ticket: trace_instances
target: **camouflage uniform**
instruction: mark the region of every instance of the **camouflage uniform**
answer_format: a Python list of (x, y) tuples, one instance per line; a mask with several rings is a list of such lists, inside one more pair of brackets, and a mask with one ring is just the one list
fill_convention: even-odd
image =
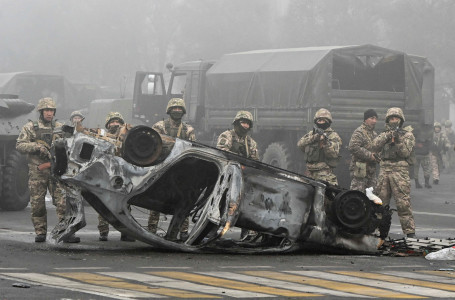
[[(51, 168), (39, 170), (38, 166), (50, 162), (51, 157), (49, 151), (51, 145), (54, 138), (54, 131), (57, 127), (61, 127), (63, 124), (53, 120), (47, 123), (41, 115), (39, 121), (31, 121), (25, 124), (20, 133), (16, 145), (16, 149), (20, 152), (27, 155), (29, 171), (29, 181), (31, 212), (31, 217), (35, 230), (36, 235), (47, 235), (47, 212), (45, 202), (45, 198), (48, 188), (52, 197), (56, 210), (59, 222), (64, 219), (66, 211), (66, 192), (62, 183), (52, 177)], [(37, 109), (42, 114), (43, 109), (52, 109), (56, 110), (56, 105), (52, 98), (42, 98), (38, 104)]]
[[(181, 121), (181, 117), (179, 118), (173, 118), (172, 116), (167, 119), (156, 123), (151, 127), (159, 133), (164, 135), (168, 135), (172, 137), (177, 138), (183, 139), (191, 141), (195, 141), (196, 139), (193, 127), (185, 122)], [(180, 107), (183, 112), (182, 117), (186, 112), (186, 108), (184, 100), (180, 98), (172, 98), (168, 103), (166, 110), (167, 114), (171, 115), (173, 107)], [(148, 222), (148, 230), (154, 233), (156, 233), (159, 221), (160, 212), (155, 211), (151, 210)], [(181, 232), (187, 233), (189, 227), (189, 218), (187, 218), (182, 225)]]
[[(116, 112), (110, 112), (107, 116), (105, 122), (105, 127), (111, 135), (118, 135), (120, 131), (120, 127), (110, 127), (109, 124), (111, 121), (116, 120), (123, 125), (125, 124), (123, 117), (120, 113)], [(103, 240), (107, 240), (107, 238), (109, 231), (109, 223), (100, 215), (98, 215), (98, 225), (97, 227), (99, 231), (100, 235), (100, 240), (105, 241)]]
[[(450, 146), (449, 141), (446, 136), (442, 130), (438, 132), (434, 132), (433, 139), (433, 143), (431, 149), (430, 157), (432, 168), (433, 181), (436, 185), (439, 183), (440, 173), (444, 167), (442, 159), (442, 154), (448, 150)], [(442, 125), (438, 122), (434, 122), (434, 128), (442, 129)]]
[[(219, 149), (230, 152), (255, 160), (259, 160), (259, 157), (257, 147), (257, 143), (246, 133), (244, 134), (240, 133), (238, 129), (235, 128), (230, 130), (224, 131), (218, 138), (216, 147)], [(242, 120), (242, 119), (250, 121), (250, 130), (253, 125), (253, 117), (251, 113), (247, 111), (239, 111), (234, 119), (232, 124), (235, 126), (242, 126), (238, 125), (238, 121)]]
[[(395, 107), (388, 110), (386, 116), (386, 126), (385, 131), (379, 134), (373, 141), (373, 150), (379, 152), (381, 157), (380, 170), (377, 185), (375, 189), (375, 194), (382, 199), (384, 205), (389, 205), (392, 194), (395, 199), (398, 213), (402, 229), (404, 233), (410, 236), (415, 235), (415, 225), (411, 205), (409, 168), (412, 152), (415, 145), (415, 139), (410, 126), (400, 129), (405, 120), (404, 115), (401, 109)], [(389, 118), (393, 116), (401, 118), (398, 131), (396, 131), (396, 127), (389, 123)]]
[[(248, 135), (248, 131), (253, 127), (253, 117), (251, 113), (247, 111), (238, 111), (232, 123), (234, 125), (233, 129), (225, 131), (218, 136), (216, 147), (221, 150), (233, 153), (254, 160), (259, 160), (259, 156), (256, 142)], [(241, 240), (251, 240), (259, 234), (252, 230), (241, 228)], [(239, 122), (247, 121), (250, 125), (248, 130), (244, 128)]]
[[(324, 131), (324, 139), (321, 141), (321, 135), (314, 130), (309, 132), (298, 141), (297, 146), (304, 152), (308, 176), (316, 180), (322, 180), (334, 185), (338, 184), (336, 175), (332, 172), (339, 160), (339, 153), (342, 143), (342, 141), (338, 134), (330, 127), (326, 128)], [(332, 119), (330, 112), (327, 109), (321, 108), (316, 113), (314, 117), (315, 124), (318, 118), (325, 118), (331, 125)]]
[(450, 127), (452, 127), (452, 123), (450, 120), (446, 120), (444, 124), (445, 128), (444, 127), (444, 132), (449, 142), (449, 148), (443, 157), (447, 172), (450, 172), (454, 165), (454, 161), (455, 157), (453, 147), (454, 149), (455, 139), (455, 133), (453, 129)]
[(422, 187), (419, 181), (419, 176), (420, 166), (422, 167), (424, 176), (425, 184), (425, 188), (432, 188), (429, 182), (431, 173), (430, 149), (432, 142), (432, 136), (425, 136), (424, 132), (419, 131), (415, 131), (416, 144), (415, 147), (415, 156), (414, 173), (414, 177), (416, 188), (422, 188)]
[(372, 142), (377, 135), (377, 133), (365, 123), (364, 123), (356, 129), (352, 135), (349, 144), (349, 150), (351, 154), (350, 172), (351, 178), (351, 184), (350, 189), (365, 192), (365, 189), (369, 187), (374, 187), (376, 184), (376, 159), (372, 158), (374, 153), (372, 150)]

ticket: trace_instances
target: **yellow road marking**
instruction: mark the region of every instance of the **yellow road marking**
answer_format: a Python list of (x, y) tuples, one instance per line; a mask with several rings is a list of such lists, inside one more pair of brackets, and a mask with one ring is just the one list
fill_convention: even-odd
[(354, 294), (359, 294), (369, 296), (387, 298), (419, 298), (418, 296), (401, 293), (394, 292), (382, 289), (379, 289), (360, 285), (336, 281), (328, 280), (321, 279), (298, 275), (294, 275), (270, 271), (245, 271), (244, 274), (268, 278), (278, 280), (293, 282), (302, 284), (322, 287), (328, 289), (346, 292)]
[(239, 290), (246, 291), (275, 295), (286, 297), (310, 297), (323, 296), (319, 294), (305, 293), (292, 291), (290, 290), (274, 288), (261, 285), (226, 279), (218, 278), (210, 276), (189, 273), (179, 272), (148, 272), (149, 274), (171, 278), (194, 282), (209, 285)]
[(364, 278), (379, 280), (383, 281), (413, 285), (420, 286), (437, 289), (447, 290), (451, 291), (455, 291), (455, 284), (453, 285), (441, 283), (412, 279), (408, 278), (398, 277), (388, 275), (373, 273), (362, 272), (350, 271), (333, 271), (333, 273)]
[(93, 284), (102, 286), (106, 286), (116, 288), (126, 289), (144, 292), (146, 292), (173, 297), (184, 298), (220, 298), (216, 296), (196, 293), (195, 293), (182, 290), (166, 288), (157, 288), (146, 285), (131, 283), (118, 278), (107, 276), (83, 272), (74, 272), (70, 273), (51, 273), (51, 274), (63, 277), (74, 279), (79, 281)]
[[(455, 272), (453, 271), (430, 271), (422, 270), (417, 272), (422, 273), (434, 275), (448, 277), (455, 278)], [(455, 285), (455, 282), (454, 283)]]

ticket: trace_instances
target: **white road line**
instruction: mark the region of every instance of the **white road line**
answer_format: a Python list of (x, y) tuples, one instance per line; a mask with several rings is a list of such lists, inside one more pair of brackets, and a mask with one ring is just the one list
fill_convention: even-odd
[(100, 286), (84, 283), (53, 276), (37, 273), (0, 273), (0, 277), (11, 280), (16, 280), (18, 279), (25, 280), (32, 284), (39, 284), (50, 287), (86, 293), (118, 299), (145, 298), (167, 298), (163, 296), (150, 293), (147, 293), (124, 289)]
[(269, 297), (274, 297), (270, 295), (252, 292), (242, 291), (232, 289), (216, 287), (189, 282), (182, 280), (171, 279), (169, 278), (146, 274), (137, 273), (131, 272), (99, 272), (99, 274), (116, 277), (124, 279), (133, 280), (139, 281), (146, 284), (163, 287), (177, 289), (189, 290), (194, 292), (211, 294), (231, 297), (242, 298)]
[(381, 266), (384, 268), (401, 268), (399, 269), (404, 268), (426, 268), (429, 266), (417, 265), (405, 265), (407, 266), (401, 265), (391, 265), (387, 266)]
[(144, 267), (136, 267), (139, 269), (191, 269), (191, 267), (162, 267), (150, 266), (146, 266)]
[(107, 269), (111, 269), (111, 267), (56, 267), (52, 269), (59, 270), (94, 270)]
[(413, 294), (421, 296), (436, 297), (448, 298), (455, 297), (455, 292), (448, 292), (443, 290), (430, 288), (407, 284), (394, 283), (357, 277), (337, 274), (327, 273), (316, 271), (286, 271), (289, 273), (311, 277), (344, 282), (357, 284), (374, 287), (376, 288), (392, 290), (404, 293)]
[(422, 280), (435, 282), (439, 283), (450, 284), (455, 286), (455, 279), (453, 278), (441, 277), (441, 276), (426, 274), (410, 272), (390, 271), (386, 272), (379, 272), (382, 274), (394, 276), (399, 277), (404, 277), (417, 280)]
[(275, 268), (271, 266), (218, 266), (219, 268), (224, 269), (243, 269), (247, 268), (247, 269), (268, 268)]
[(291, 290), (308, 293), (315, 293), (320, 294), (337, 296), (344, 297), (355, 297), (372, 298), (368, 296), (359, 295), (327, 289), (316, 287), (310, 285), (300, 284), (279, 280), (270, 279), (256, 276), (253, 276), (228, 272), (197, 272), (197, 273), (205, 275), (218, 277), (228, 279), (245, 282), (252, 283), (278, 288)]
[(434, 213), (429, 212), (425, 212), (413, 211), (413, 214), (422, 215), (438, 216), (443, 217), (455, 218), (455, 215), (451, 214)]

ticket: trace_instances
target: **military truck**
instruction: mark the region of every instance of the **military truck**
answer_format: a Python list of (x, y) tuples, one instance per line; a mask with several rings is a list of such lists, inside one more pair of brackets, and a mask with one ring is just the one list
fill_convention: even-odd
[(23, 100), (19, 99), (17, 95), (4, 94), (0, 94), (0, 208), (3, 210), (8, 210), (12, 211), (24, 209), (28, 204), (30, 197), (28, 185), (28, 166), (25, 156), (15, 150), (16, 140), (22, 127), (28, 120), (36, 117), (34, 110), (34, 105)]
[(22, 99), (35, 105), (37, 105), (39, 99), (45, 97), (51, 97), (56, 101), (58, 113), (58, 118), (63, 119), (69, 118), (71, 112), (75, 110), (79, 110), (84, 107), (88, 107), (90, 103), (93, 99), (100, 98), (100, 92), (96, 86), (87, 84), (76, 84), (71, 82), (62, 75), (46, 74), (37, 72), (23, 71), (25, 72), (0, 73), (0, 93), (18, 95)]
[(333, 117), (332, 127), (339, 133), (343, 141), (341, 153), (342, 159), (336, 170), (341, 186), (348, 187), (350, 180), (348, 170), (350, 156), (347, 148), (352, 132), (363, 122), (363, 112), (371, 107), (380, 114), (377, 129), (382, 131), (386, 109), (397, 106), (403, 109), (407, 124), (422, 130), (432, 130), (434, 106), (434, 67), (426, 58), (372, 45), (359, 45), (250, 51), (223, 55), (218, 61), (195, 61), (169, 67), (172, 75), (166, 92), (148, 88), (151, 78), (155, 84), (163, 81), (163, 75), (155, 72), (137, 72), (133, 100), (133, 119), (138, 119), (147, 124), (166, 117), (165, 108), (167, 99), (174, 97), (184, 97), (187, 107), (187, 121), (196, 128), (198, 140), (213, 146), (219, 133), (229, 128), (237, 111), (245, 109), (253, 113), (255, 122), (252, 135), (258, 143), (262, 161), (281, 168), (299, 172), (304, 172), (303, 154), (296, 146), (298, 139), (313, 128), (313, 115), (321, 107), (329, 109)]

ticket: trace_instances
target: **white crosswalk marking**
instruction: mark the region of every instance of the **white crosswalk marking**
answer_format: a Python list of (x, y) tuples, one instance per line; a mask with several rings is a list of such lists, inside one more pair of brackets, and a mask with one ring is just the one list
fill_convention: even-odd
[(200, 274), (241, 281), (255, 283), (272, 287), (282, 288), (287, 289), (304, 292), (338, 296), (343, 297), (359, 297), (369, 298), (371, 297), (358, 295), (342, 292), (316, 287), (311, 286), (303, 284), (298, 284), (279, 280), (275, 280), (261, 277), (239, 274), (228, 272), (197, 272)]
[(411, 294), (422, 296), (434, 297), (447, 298), (455, 297), (455, 293), (431, 288), (421, 287), (414, 285), (403, 284), (387, 282), (376, 280), (368, 279), (357, 277), (323, 272), (317, 271), (286, 271), (288, 273), (330, 280), (345, 282), (380, 288)]
[(449, 284), (453, 284), (455, 289), (455, 279), (434, 275), (424, 274), (409, 272), (391, 271), (387, 271), (389, 272), (381, 272), (381, 274), (384, 274), (392, 276), (409, 278), (413, 279), (430, 281), (435, 282)]
[(0, 277), (7, 279), (17, 279), (26, 280), (31, 283), (39, 284), (51, 287), (56, 287), (63, 289), (80, 292), (84, 292), (96, 295), (118, 299), (145, 298), (166, 298), (162, 296), (150, 293), (138, 292), (138, 291), (114, 288), (88, 284), (53, 276), (37, 273), (0, 273)]
[(188, 290), (217, 295), (223, 296), (243, 298), (268, 297), (273, 297), (273, 296), (265, 294), (242, 291), (233, 290), (231, 289), (214, 287), (206, 285), (192, 283), (181, 280), (177, 280), (153, 275), (144, 274), (129, 272), (100, 272), (100, 274), (116, 277), (124, 279), (140, 281), (144, 283), (149, 284), (156, 286)]

